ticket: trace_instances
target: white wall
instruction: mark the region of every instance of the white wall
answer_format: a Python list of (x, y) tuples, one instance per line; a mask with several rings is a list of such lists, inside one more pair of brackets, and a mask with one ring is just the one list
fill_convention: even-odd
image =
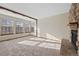
[(59, 39), (64, 39), (62, 38), (66, 39), (70, 39), (70, 30), (68, 26), (67, 27), (68, 21), (68, 14), (66, 13), (62, 14), (60, 14), (58, 15), (45, 18), (41, 19), (38, 20), (39, 24), (38, 23), (39, 29), (39, 31), (42, 33), (48, 33), (50, 35), (54, 36)]

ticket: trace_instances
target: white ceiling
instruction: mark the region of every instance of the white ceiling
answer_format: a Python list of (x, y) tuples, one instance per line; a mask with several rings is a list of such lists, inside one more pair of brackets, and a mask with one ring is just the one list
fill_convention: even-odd
[(0, 6), (3, 6), (8, 8), (19, 12), (24, 14), (40, 19), (38, 18), (43, 18), (55, 15), (63, 13), (68, 12), (69, 9), (71, 4), (67, 3), (8, 3), (10, 4), (5, 3), (1, 4), (0, 2)]

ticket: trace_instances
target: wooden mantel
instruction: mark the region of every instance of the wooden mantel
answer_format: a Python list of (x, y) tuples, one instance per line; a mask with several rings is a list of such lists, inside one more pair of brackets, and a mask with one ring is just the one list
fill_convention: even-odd
[(71, 22), (68, 24), (78, 24), (78, 22)]

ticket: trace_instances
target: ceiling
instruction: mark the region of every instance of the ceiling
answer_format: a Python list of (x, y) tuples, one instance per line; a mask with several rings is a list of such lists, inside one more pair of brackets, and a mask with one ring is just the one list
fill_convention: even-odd
[(41, 18), (43, 18), (55, 15), (63, 13), (68, 12), (69, 9), (71, 4), (67, 3), (0, 3), (0, 6), (4, 6), (5, 7), (16, 11), (30, 16), (40, 19)]

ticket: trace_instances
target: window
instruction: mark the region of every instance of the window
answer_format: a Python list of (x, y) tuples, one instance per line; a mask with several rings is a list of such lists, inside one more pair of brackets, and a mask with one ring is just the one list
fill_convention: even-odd
[(1, 35), (6, 35), (13, 34), (12, 25), (13, 21), (12, 20), (8, 18), (5, 18), (1, 20)]
[(32, 22), (30, 22), (30, 32), (34, 32), (34, 23)]
[[(34, 25), (35, 23), (31, 21), (27, 20), (20, 19), (11, 17), (10, 16), (2, 15), (1, 14), (2, 18), (0, 18), (0, 28), (1, 32), (0, 35), (9, 35), (15, 33), (18, 34), (23, 33), (26, 32), (24, 33), (29, 33), (34, 32)], [(14, 31), (15, 31), (16, 32), (14, 32)]]
[(29, 33), (29, 24), (28, 21), (25, 25), (25, 33)]
[(16, 34), (23, 33), (23, 23), (18, 21), (16, 23)]

